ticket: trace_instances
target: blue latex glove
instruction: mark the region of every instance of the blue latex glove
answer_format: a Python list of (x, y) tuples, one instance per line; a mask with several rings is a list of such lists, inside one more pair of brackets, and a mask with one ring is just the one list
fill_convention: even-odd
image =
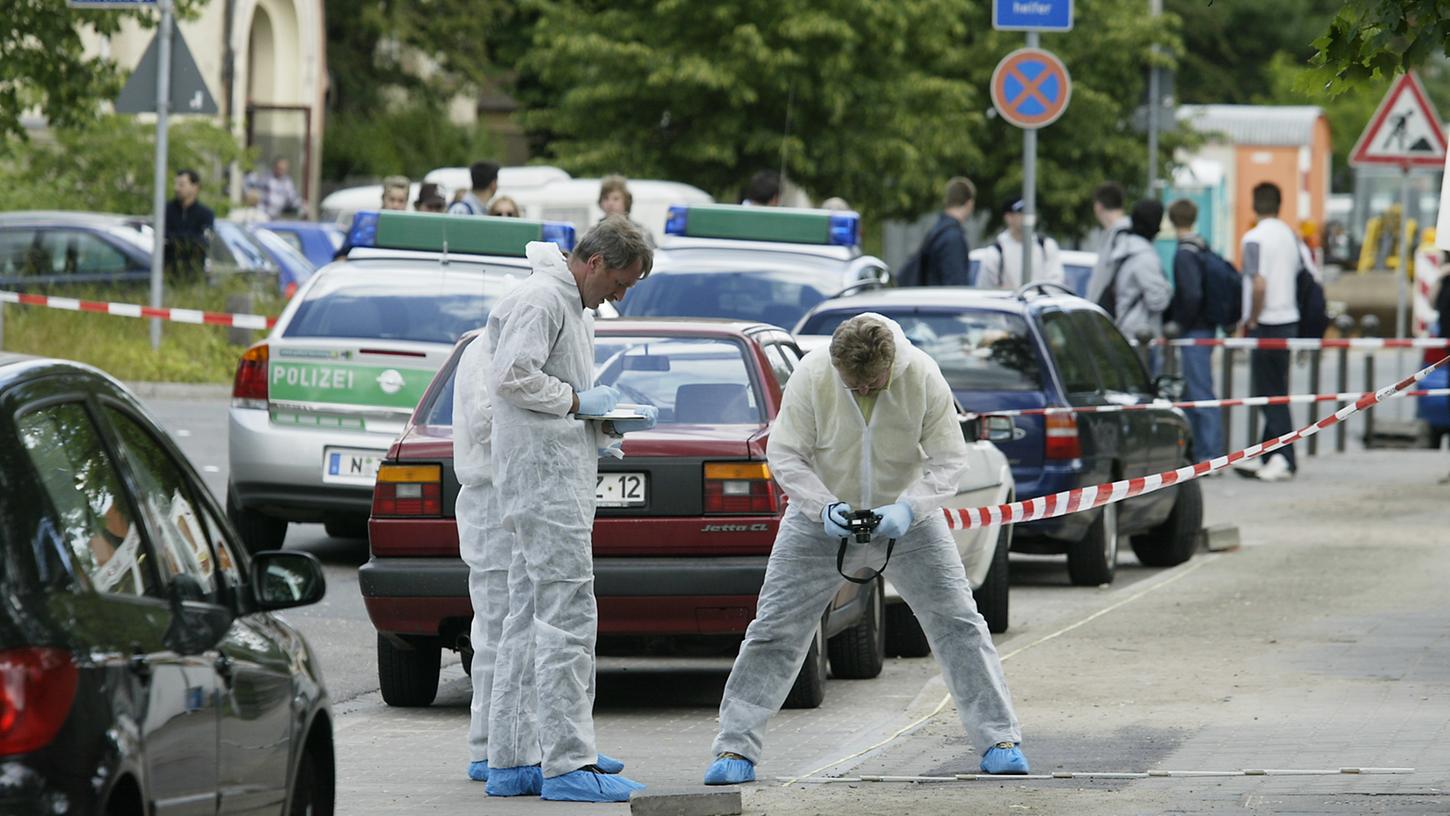
[(614, 409), (621, 398), (621, 393), (611, 386), (599, 385), (582, 392), (578, 393), (578, 407), (577, 414), (598, 416), (606, 414)]
[(623, 434), (638, 431), (643, 431), (651, 429), (657, 424), (658, 410), (655, 406), (641, 405), (638, 410), (646, 416), (644, 418), (638, 419), (613, 420), (611, 423), (616, 433)]
[(893, 504), (875, 508), (871, 511), (882, 518), (876, 529), (876, 535), (890, 539), (900, 538), (907, 530), (911, 524), (913, 519), (912, 511), (907, 503), (899, 501)]
[(851, 534), (847, 526), (847, 515), (852, 512), (851, 506), (843, 502), (835, 502), (823, 508), (821, 516), (823, 522), (825, 534), (832, 538), (848, 538)]

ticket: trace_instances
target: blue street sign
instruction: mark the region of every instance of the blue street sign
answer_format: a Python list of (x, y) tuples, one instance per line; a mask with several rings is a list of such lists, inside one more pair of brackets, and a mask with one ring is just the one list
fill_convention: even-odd
[(993, 28), (999, 30), (1065, 32), (1071, 30), (1073, 23), (1073, 0), (993, 0)]

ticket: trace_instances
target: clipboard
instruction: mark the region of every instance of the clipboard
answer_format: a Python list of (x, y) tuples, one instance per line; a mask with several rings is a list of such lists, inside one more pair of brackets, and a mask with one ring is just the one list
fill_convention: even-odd
[(603, 415), (585, 414), (575, 414), (576, 418), (580, 420), (601, 421), (630, 420), (647, 418), (640, 405), (627, 403), (620, 403), (611, 411)]

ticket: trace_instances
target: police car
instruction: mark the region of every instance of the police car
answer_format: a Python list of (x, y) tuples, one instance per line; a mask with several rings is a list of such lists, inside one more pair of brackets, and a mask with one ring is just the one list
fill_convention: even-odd
[(829, 298), (886, 285), (890, 276), (884, 261), (860, 252), (860, 216), (853, 212), (793, 208), (722, 205), (671, 206), (651, 276), (634, 286), (619, 308), (623, 317), (709, 317), (765, 323), (790, 328), (812, 307)]
[(494, 302), (530, 272), (524, 253), (527, 242), (545, 240), (572, 250), (575, 236), (573, 225), (508, 218), (467, 217), (400, 212), (361, 212), (356, 215), (348, 236), (349, 256), (313, 275), (291, 301), (268, 336), (242, 354), (235, 375), (229, 421), (230, 476), (227, 497), (228, 512), (249, 551), (281, 548), (289, 523), (323, 522), (330, 536), (365, 537), (377, 467), (461, 334), (483, 325)]

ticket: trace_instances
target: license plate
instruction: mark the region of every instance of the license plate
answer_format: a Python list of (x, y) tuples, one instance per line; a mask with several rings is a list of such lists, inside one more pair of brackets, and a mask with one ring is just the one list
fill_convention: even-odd
[(596, 505), (602, 507), (629, 507), (642, 506), (646, 504), (647, 495), (645, 473), (602, 473), (597, 476), (596, 487)]
[(323, 471), (322, 482), (371, 486), (375, 484), (377, 471), (385, 455), (386, 451), (339, 448), (329, 448), (324, 449)]

